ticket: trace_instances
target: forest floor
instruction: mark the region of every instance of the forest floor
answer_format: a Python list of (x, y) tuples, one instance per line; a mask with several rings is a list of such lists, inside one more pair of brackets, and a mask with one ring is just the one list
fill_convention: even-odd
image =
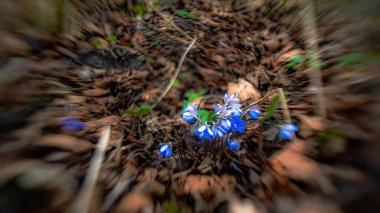
[[(230, 4), (223, 1), (176, 1), (171, 4), (126, 3), (121, 5), (95, 3), (82, 11), (85, 17), (80, 26), (80, 35), (64, 34), (49, 38), (32, 29), (15, 34), (28, 36), (29, 53), (22, 56), (8, 58), (7, 67), (11, 70), (19, 70), (10, 85), (2, 91), (1, 101), (0, 212), (64, 212), (68, 211), (115, 212), (371, 212), (376, 210), (380, 189), (378, 184), (380, 157), (380, 143), (376, 143), (379, 119), (379, 103), (366, 91), (372, 91), (373, 83), (368, 73), (352, 68), (338, 60), (352, 50), (343, 43), (342, 35), (333, 24), (318, 28), (318, 54), (307, 48), (302, 18), (295, 15), (300, 8), (275, 1), (234, 1)], [(264, 114), (272, 110), (273, 114), (260, 125), (256, 123), (247, 125), (245, 133), (240, 136), (241, 149), (237, 152), (228, 149), (217, 155), (205, 152), (190, 131), (189, 124), (181, 119), (184, 102), (197, 101), (204, 109), (213, 110), (213, 104), (222, 100), (225, 92), (239, 94), (240, 102), (245, 106), (257, 101)], [(289, 142), (281, 141), (277, 136), (276, 122), (288, 119), (285, 112), (290, 112), (290, 119), (300, 127), (295, 139)], [(60, 121), (66, 118), (77, 118), (83, 126), (76, 131), (65, 128)], [(158, 150), (162, 143), (173, 144), (173, 155), (169, 158), (162, 157)], [(288, 103), (274, 106), (273, 102), (279, 89), (285, 91)], [(312, 76), (316, 73), (322, 75), (323, 89)], [(183, 65), (179, 65), (181, 56), (185, 57)], [(183, 153), (176, 147), (187, 147)], [(173, 79), (178, 69), (179, 75)]]

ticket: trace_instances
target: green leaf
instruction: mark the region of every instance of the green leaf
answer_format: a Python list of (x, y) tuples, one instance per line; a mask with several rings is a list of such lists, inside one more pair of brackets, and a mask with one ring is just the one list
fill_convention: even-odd
[(290, 62), (287, 66), (288, 68), (292, 70), (296, 70), (297, 68), (297, 64), (293, 62), (291, 64)]
[(313, 68), (320, 68), (324, 66), (325, 64), (323, 61), (318, 59), (318, 60), (311, 61), (310, 66)]
[(351, 64), (349, 65), (355, 64), (353, 65), (360, 63), (360, 61), (361, 61), (365, 58), (365, 54), (361, 53), (351, 53), (353, 54), (348, 54), (343, 56), (338, 59), (338, 63), (344, 65), (346, 65)]
[(94, 39), (91, 41), (91, 45), (95, 47), (96, 49), (100, 49), (101, 47), (101, 43), (99, 39)]
[(331, 129), (318, 133), (314, 138), (319, 142), (326, 142), (331, 139), (338, 138), (344, 138), (344, 134), (336, 130)]
[(175, 79), (172, 84), (173, 87), (179, 87), (180, 85), (180, 81), (177, 79)]
[(307, 51), (306, 54), (307, 61), (309, 66), (313, 68), (320, 68), (324, 66), (325, 64), (322, 60), (318, 59), (317, 60), (317, 55), (316, 53), (311, 51)]
[(162, 4), (163, 3), (158, 0), (152, 0), (152, 3), (153, 7), (157, 8), (155, 9), (160, 9), (162, 5)]
[(117, 39), (116, 35), (108, 35), (106, 38), (107, 41), (111, 43), (113, 42), (117, 42), (118, 41), (118, 37)]
[(271, 102), (267, 109), (266, 113), (263, 119), (261, 120), (263, 121), (267, 119), (268, 119), (273, 116), (276, 111), (277, 108), (281, 102), (280, 97), (278, 96), (276, 96)]
[(188, 14), (188, 12), (184, 10), (178, 10), (174, 11), (177, 12), (175, 13), (181, 16), (186, 16), (184, 15)]
[(185, 109), (188, 105), (190, 102), (186, 100), (183, 102), (183, 108)]
[(293, 62), (300, 63), (302, 60), (302, 56), (297, 56), (295, 57), (289, 58), (288, 61)]
[(142, 105), (134, 109), (127, 111), (127, 113), (135, 116), (143, 116), (148, 114), (150, 110), (154, 109), (155, 107), (155, 105), (143, 104)]
[(205, 90), (201, 88), (200, 90), (199, 88), (197, 92), (187, 92), (185, 93), (185, 97), (187, 97), (189, 102), (192, 102), (197, 99), (203, 97), (204, 93), (205, 95), (206, 90)]
[(203, 123), (206, 123), (208, 121), (209, 115), (210, 114), (209, 111), (202, 109), (201, 111), (200, 109), (198, 115), (200, 119)]
[(138, 4), (140, 3), (136, 4), (132, 7), (132, 9), (136, 16), (140, 16), (140, 17), (144, 16), (147, 12), (148, 10), (146, 5), (144, 4)]
[(145, 28), (147, 29), (142, 30), (142, 33), (145, 35), (147, 35), (153, 32), (153, 30), (149, 28)]
[(185, 11), (186, 10), (176, 10), (175, 12), (183, 18), (190, 19), (197, 19), (196, 15), (193, 14), (193, 13)]

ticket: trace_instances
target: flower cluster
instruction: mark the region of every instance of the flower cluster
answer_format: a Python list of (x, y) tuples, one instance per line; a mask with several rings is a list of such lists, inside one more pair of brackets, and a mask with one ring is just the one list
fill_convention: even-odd
[(201, 140), (205, 140), (214, 141), (218, 139), (227, 139), (228, 145), (232, 150), (238, 151), (240, 147), (240, 142), (235, 140), (230, 140), (230, 137), (237, 133), (244, 133), (247, 121), (243, 120), (244, 114), (248, 111), (247, 117), (250, 119), (258, 119), (261, 113), (260, 109), (256, 106), (251, 107), (247, 111), (243, 111), (239, 102), (238, 96), (234, 94), (230, 95), (226, 94), (224, 96), (224, 101), (223, 105), (217, 103), (214, 107), (214, 113), (208, 121), (202, 122), (198, 116), (199, 111), (198, 109), (198, 105), (191, 103), (185, 108), (182, 114), (182, 118), (187, 122), (194, 123), (194, 135), (198, 137)]
[[(208, 122), (200, 122), (196, 126), (194, 134), (199, 137), (200, 140), (209, 140), (213, 141), (219, 138), (222, 138), (230, 133), (244, 133), (245, 129), (244, 126), (248, 123), (242, 119), (243, 111), (240, 104), (239, 104), (237, 95), (231, 94), (233, 95), (224, 94), (224, 105), (216, 104), (214, 108), (214, 114)], [(184, 121), (193, 121), (195, 117), (195, 119), (200, 120), (194, 110), (197, 106), (193, 104), (189, 104), (185, 109), (181, 117), (189, 116), (191, 111), (191, 117), (189, 117)], [(255, 115), (250, 118), (257, 119), (259, 115)], [(254, 109), (260, 114), (258, 108)]]
[[(239, 151), (241, 146), (241, 140), (233, 139), (237, 134), (241, 134), (245, 132), (245, 127), (248, 123), (250, 121), (259, 119), (261, 115), (261, 109), (257, 106), (252, 106), (244, 108), (243, 109), (236, 94), (224, 94), (223, 104), (215, 104), (213, 113), (203, 110), (199, 110), (199, 106), (194, 103), (189, 103), (185, 108), (182, 114), (182, 118), (184, 121), (192, 124), (192, 133), (202, 141), (206, 141), (214, 143), (221, 143), (225, 146), (234, 151)], [(298, 130), (298, 126), (292, 123), (286, 123), (280, 126), (279, 133), (280, 138), (284, 140), (290, 140), (294, 137), (294, 133)], [(160, 146), (159, 153), (164, 157), (170, 157), (172, 154), (172, 147), (168, 144), (164, 144)], [(206, 118), (202, 115), (206, 111)]]
[(170, 157), (172, 154), (172, 150), (171, 146), (167, 144), (163, 144), (162, 146), (161, 144), (159, 151), (161, 156), (162, 155), (164, 157)]
[(85, 128), (85, 127), (84, 123), (80, 121), (77, 118), (71, 117), (67, 118), (66, 118), (59, 121), (59, 124), (63, 125), (63, 130), (70, 131), (76, 131), (76, 132), (80, 131)]
[(292, 123), (288, 123), (284, 124), (281, 128), (280, 127), (279, 134), (282, 139), (288, 140), (291, 140), (293, 138), (294, 132), (295, 132), (299, 130), (298, 126)]

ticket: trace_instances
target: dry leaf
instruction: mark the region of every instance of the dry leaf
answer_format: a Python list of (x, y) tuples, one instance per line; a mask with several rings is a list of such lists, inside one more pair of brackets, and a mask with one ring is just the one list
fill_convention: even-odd
[(302, 121), (305, 125), (313, 130), (320, 131), (324, 131), (326, 129), (326, 125), (325, 120), (321, 117), (311, 117), (303, 115), (300, 115), (300, 117)]
[(143, 93), (142, 96), (144, 100), (150, 100), (155, 97), (157, 97), (160, 92), (163, 89), (157, 88), (149, 90), (148, 91)]
[(219, 66), (225, 66), (225, 57), (222, 56), (217, 54), (213, 54), (215, 55), (212, 55), (212, 60), (217, 62)]
[(117, 121), (117, 117), (112, 115), (113, 116), (110, 116), (99, 119), (87, 122), (85, 122), (86, 127), (91, 128), (101, 126), (112, 124), (116, 122)]
[(34, 168), (39, 166), (43, 165), (43, 162), (42, 161), (32, 160), (20, 160), (22, 161), (18, 161), (0, 166), (0, 184), (2, 184), (13, 178)]
[(234, 200), (230, 202), (229, 207), (229, 211), (227, 212), (234, 213), (258, 213), (262, 212), (255, 206), (253, 202), (247, 199), (245, 200), (240, 200), (234, 199)]
[(236, 186), (236, 181), (235, 177), (231, 176), (225, 175), (221, 177), (217, 176), (194, 175), (191, 175), (186, 178), (184, 185), (184, 192), (187, 193), (199, 193), (205, 198), (209, 198), (219, 193), (229, 192), (233, 192)]
[(294, 49), (290, 51), (283, 54), (279, 57), (279, 61), (281, 62), (285, 62), (289, 60), (291, 58), (295, 57), (300, 56), (302, 55), (302, 51), (298, 49)]
[(70, 136), (62, 134), (50, 134), (52, 135), (47, 135), (40, 138), (40, 139), (33, 143), (33, 145), (38, 146), (57, 148), (77, 153), (79, 153), (87, 151), (93, 148), (94, 146), (91, 142), (80, 139)]
[(228, 94), (238, 94), (239, 98), (239, 102), (240, 100), (242, 102), (247, 100), (250, 99), (253, 101), (255, 101), (262, 97), (261, 93), (249, 82), (243, 79), (244, 78), (239, 78), (238, 83), (236, 83), (232, 82), (228, 83)]
[(272, 39), (263, 42), (264, 46), (266, 46), (271, 52), (275, 52), (280, 46), (280, 43), (277, 38), (270, 38)]
[(70, 95), (66, 96), (66, 97), (70, 103), (74, 104), (78, 104), (86, 102), (86, 97), (82, 96), (79, 96)]
[(312, 184), (317, 184), (324, 192), (329, 193), (334, 193), (335, 189), (331, 182), (327, 178), (321, 169), (318, 163), (302, 154), (297, 151), (299, 148), (290, 148), (293, 146), (287, 146), (286, 148), (272, 156), (269, 161), (272, 168), (276, 173), (292, 179), (302, 181), (306, 183)]
[[(138, 192), (132, 192), (123, 197), (115, 211), (117, 213), (129, 213), (148, 212), (153, 212), (152, 208), (153, 208), (150, 198)], [(149, 209), (152, 211), (147, 211)]]
[(154, 181), (156, 178), (158, 174), (158, 173), (157, 169), (151, 168), (149, 168), (145, 170), (143, 174), (138, 176), (137, 180), (141, 182), (147, 181), (148, 182)]
[(132, 39), (136, 42), (140, 44), (141, 43), (145, 41), (146, 40), (145, 36), (141, 33), (140, 32), (136, 32), (135, 34), (134, 32)]
[(98, 27), (93, 23), (91, 22), (82, 22), (83, 26), (82, 27), (86, 30), (90, 32), (96, 33), (104, 36), (104, 32)]
[(110, 91), (102, 89), (96, 88), (98, 89), (91, 89), (82, 91), (82, 93), (83, 95), (93, 97), (97, 97), (106, 95), (110, 94)]

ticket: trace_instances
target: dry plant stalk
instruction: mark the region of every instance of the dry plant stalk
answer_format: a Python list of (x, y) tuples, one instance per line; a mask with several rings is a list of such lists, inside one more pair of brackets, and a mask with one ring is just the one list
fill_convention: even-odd
[(291, 118), (289, 110), (285, 96), (282, 88), (278, 88), (273, 90), (263, 97), (243, 108), (243, 110), (249, 109), (248, 108), (257, 104), (268, 98), (273, 95), (273, 94), (278, 93), (281, 102), (282, 108), (282, 113), (287, 123), (291, 123)]
[(91, 160), (87, 175), (84, 181), (82, 188), (79, 193), (76, 200), (73, 205), (72, 212), (77, 213), (85, 213), (89, 212), (90, 202), (96, 186), (97, 179), (104, 156), (105, 151), (110, 138), (110, 126), (105, 126), (102, 132), (102, 135), (99, 141), (99, 143)]
[(167, 15), (164, 14), (155, 8), (150, 1), (147, 1), (145, 0), (146, 4), (152, 9), (160, 16), (164, 19), (174, 28), (179, 32), (183, 34), (187, 39), (191, 40), (194, 39), (190, 36), (184, 31), (173, 22), (172, 18)]
[(187, 54), (190, 50), (196, 41), (197, 39), (197, 37), (196, 36), (187, 48), (183, 54), (177, 66), (177, 68), (170, 82), (163, 93), (162, 94), (157, 100), (155, 104), (156, 104), (162, 100), (165, 96), (172, 86), (174, 82), (178, 76), (179, 73), (185, 58)]
[[(311, 0), (302, 0), (301, 3), (302, 10), (300, 11), (300, 15), (302, 19), (301, 23), (303, 27), (303, 34), (306, 48), (312, 51), (315, 55), (315, 60), (319, 60), (320, 56), (318, 51), (317, 36), (318, 36), (315, 23), (316, 18), (315, 17), (313, 3)], [(315, 108), (315, 113), (324, 118), (326, 117), (326, 112), (324, 100), (324, 95), (322, 89), (323, 83), (322, 85), (322, 80), (321, 69), (313, 67), (309, 75), (310, 80), (312, 85), (312, 88), (316, 87), (316, 100), (317, 108)]]

